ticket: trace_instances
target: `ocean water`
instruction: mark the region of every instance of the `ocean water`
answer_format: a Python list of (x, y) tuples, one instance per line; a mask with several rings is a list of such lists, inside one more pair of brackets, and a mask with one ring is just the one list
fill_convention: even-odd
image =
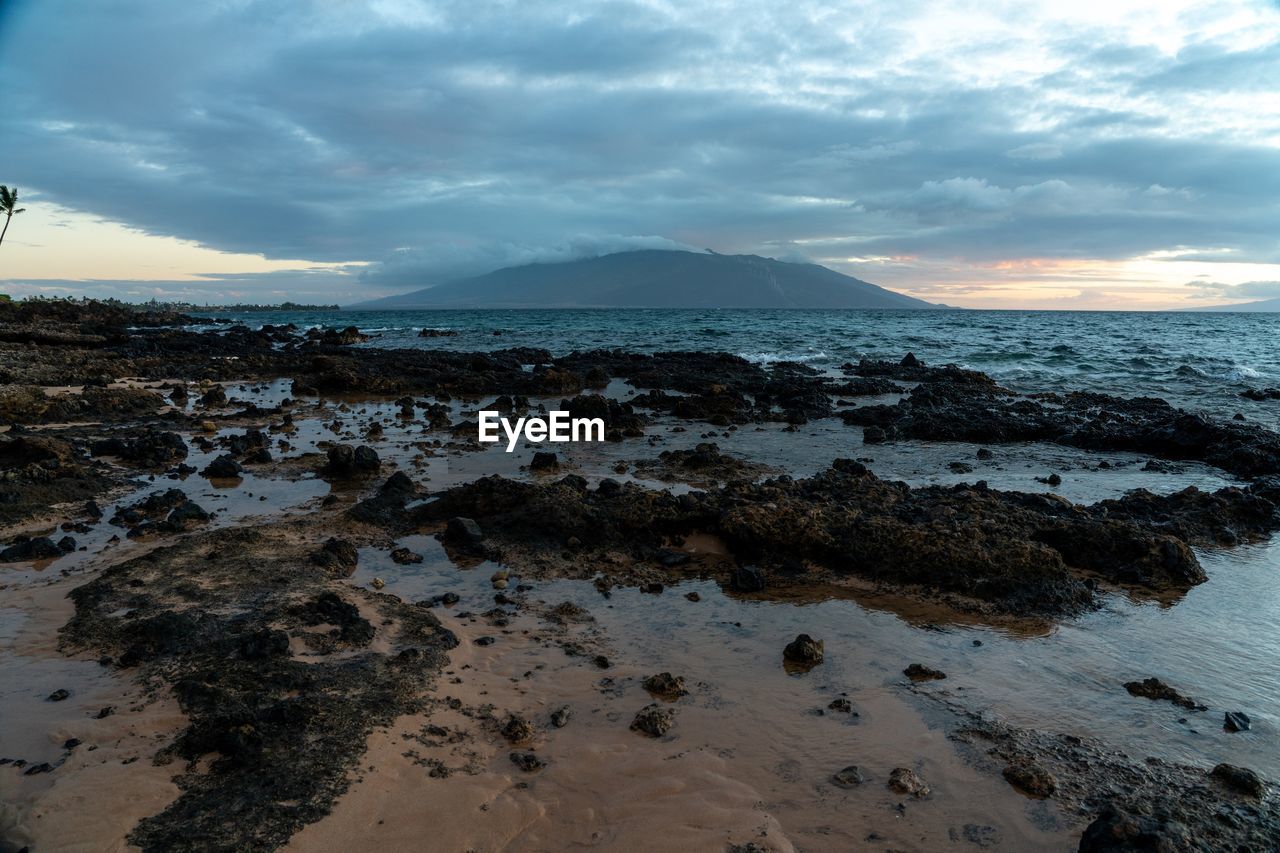
[[(542, 347), (558, 356), (576, 350), (618, 347), (635, 351), (710, 350), (734, 353), (756, 362), (796, 361), (824, 370), (866, 357), (898, 359), (909, 350), (930, 364), (953, 363), (988, 373), (1008, 387), (1021, 391), (1093, 390), (1124, 396), (1157, 396), (1181, 406), (1227, 418), (1239, 412), (1251, 419), (1280, 427), (1280, 401), (1254, 402), (1239, 396), (1244, 389), (1280, 386), (1280, 315), (1263, 314), (1003, 311), (609, 310), (548, 310), (219, 313), (252, 326), (293, 322), (300, 326), (354, 326), (377, 337), (366, 346), (488, 351), (517, 346)], [(422, 328), (457, 330), (457, 337), (419, 338)]]

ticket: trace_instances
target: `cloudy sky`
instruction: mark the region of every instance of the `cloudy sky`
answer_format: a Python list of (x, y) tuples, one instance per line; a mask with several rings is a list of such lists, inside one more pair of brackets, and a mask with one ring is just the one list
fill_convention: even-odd
[(19, 187), (25, 207), (0, 247), (0, 290), (15, 294), (46, 292), (207, 300), (351, 302), (521, 262), (568, 258), (638, 246), (696, 247), (814, 261), (923, 298), (972, 307), (1160, 308), (1280, 296), (1280, 3), (1173, 0), (894, 2), (631, 0), (625, 2), (369, 0), (171, 2), (167, 0), (2, 0), (0, 15), (0, 183)]

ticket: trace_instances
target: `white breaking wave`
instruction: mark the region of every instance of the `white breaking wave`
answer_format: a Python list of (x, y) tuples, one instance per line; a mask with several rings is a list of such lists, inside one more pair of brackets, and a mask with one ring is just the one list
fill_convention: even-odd
[(737, 355), (750, 362), (758, 364), (766, 364), (780, 362), (790, 362), (805, 363), (825, 360), (829, 357), (825, 352), (811, 353), (790, 353), (760, 352), (756, 353), (744, 352)]

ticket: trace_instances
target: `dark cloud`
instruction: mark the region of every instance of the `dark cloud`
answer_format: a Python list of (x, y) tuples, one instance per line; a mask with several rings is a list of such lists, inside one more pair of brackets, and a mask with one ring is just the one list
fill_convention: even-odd
[(90, 3), (26, 0), (0, 11), (0, 79), (5, 80), (4, 177), (63, 205), (222, 250), (320, 262), (373, 264), (332, 281), (332, 288), (411, 286), (514, 262), (571, 257), (658, 240), (725, 251), (801, 251), (815, 257), (898, 255), (970, 260), (1046, 257), (1125, 259), (1160, 251), (1264, 263), (1280, 256), (1280, 121), (1274, 108), (1251, 117), (1213, 111), (1209, 98), (1252, 98), (1275, 90), (1280, 38), (1254, 38), (1244, 47), (1195, 37), (1173, 53), (1114, 29), (1029, 16), (1021, 29), (949, 39), (935, 4), (719, 3), (684, 7), (614, 1), (571, 9), (563, 3), (173, 3), (145, 0)]

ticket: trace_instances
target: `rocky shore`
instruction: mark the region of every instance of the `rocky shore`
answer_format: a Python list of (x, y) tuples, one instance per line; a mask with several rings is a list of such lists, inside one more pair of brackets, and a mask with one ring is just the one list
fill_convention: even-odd
[[(0, 591), (54, 586), (74, 610), (56, 616), (58, 655), (91, 662), (156, 701), (176, 701), (185, 723), (161, 737), (145, 762), (170, 769), (175, 789), (168, 806), (137, 818), (126, 841), (147, 850), (273, 850), (326, 817), (373, 771), (366, 756), (377, 733), (462, 712), (523, 777), (555, 770), (537, 727), (521, 716), (502, 717), (488, 700), (450, 702), (462, 651), (521, 640), (561, 650), (606, 698), (623, 694), (609, 638), (586, 607), (539, 600), (542, 585), (575, 581), (603, 602), (627, 589), (649, 594), (698, 579), (746, 601), (787, 602), (816, 590), (850, 589), (913, 602), (971, 621), (1065, 623), (1116, 599), (1173, 601), (1208, 579), (1201, 555), (1267, 540), (1280, 524), (1280, 435), (1242, 420), (1220, 421), (1152, 399), (1085, 394), (1016, 394), (980, 373), (916, 360), (847, 363), (836, 376), (787, 362), (765, 367), (726, 353), (549, 352), (525, 347), (486, 353), (384, 348), (355, 328), (302, 331), (290, 326), (192, 328), (195, 317), (58, 301), (0, 305)], [(939, 725), (983, 777), (1053, 809), (1053, 839), (1082, 850), (1280, 849), (1280, 817), (1269, 781), (1248, 768), (1222, 763), (1211, 768), (1127, 758), (1094, 738), (999, 723), (1000, 708), (973, 709), (953, 694), (940, 703), (918, 683), (946, 685), (944, 673), (919, 665), (901, 691), (946, 718)], [(1113, 465), (1098, 453), (1141, 453), (1151, 465), (1198, 464), (1224, 484), (1216, 488), (1138, 489), (1083, 503), (1065, 499), (1049, 474), (1041, 491), (996, 489), (978, 471), (995, 453), (1032, 443), (1082, 454), (1095, 472)], [(555, 408), (605, 421), (610, 457), (602, 462), (533, 447), (498, 472), (475, 440), (475, 409), (523, 413)], [(45, 779), (73, 772), (89, 746), (77, 742), (52, 759), (0, 753), (0, 850), (43, 849), (33, 818)], [(414, 537), (436, 540), (454, 566), (486, 572), (463, 617), (447, 595), (394, 594), (392, 568), (424, 563)], [(969, 446), (949, 470), (973, 476), (953, 485), (912, 485), (877, 467), (868, 451), (897, 444)], [(678, 732), (691, 689), (679, 673), (663, 671), (635, 681), (650, 697), (617, 724), (659, 742)], [(777, 461), (726, 450), (733, 439), (754, 430), (801, 444), (816, 423), (839, 432), (847, 446), (799, 476)], [(928, 799), (929, 786), (906, 767), (880, 783), (902, 802)], [(867, 773), (855, 766), (825, 768), (813, 782), (857, 791)], [(782, 849), (777, 833), (759, 845), (742, 837), (724, 849)], [(858, 716), (850, 699), (834, 697), (824, 715)], [(371, 553), (388, 554), (380, 575), (364, 576)], [(547, 730), (574, 727), (568, 708)], [(443, 728), (424, 740), (458, 745)], [(458, 638), (464, 622), (486, 632)]]

